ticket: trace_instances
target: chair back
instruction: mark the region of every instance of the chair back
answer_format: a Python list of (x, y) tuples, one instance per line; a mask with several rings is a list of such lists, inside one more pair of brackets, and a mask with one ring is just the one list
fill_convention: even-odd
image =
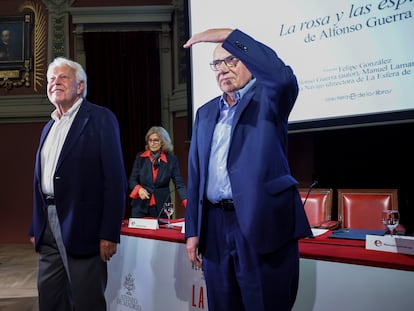
[(303, 188), (299, 188), (299, 191), (309, 223), (311, 227), (319, 227), (323, 223), (331, 220), (332, 209), (332, 205), (333, 189), (327, 188), (316, 188), (312, 189), (308, 196), (309, 189)]
[(398, 210), (398, 193), (397, 189), (337, 189), (338, 199), (338, 220), (340, 220), (343, 228), (370, 229), (377, 230), (386, 229), (382, 222), (382, 211), (386, 209), (393, 209)]

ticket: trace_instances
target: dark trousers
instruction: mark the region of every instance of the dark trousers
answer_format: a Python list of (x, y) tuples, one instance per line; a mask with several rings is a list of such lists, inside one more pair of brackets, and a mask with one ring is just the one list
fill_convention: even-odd
[(272, 310), (283, 311), (291, 310), (295, 301), (298, 288), (299, 274), (299, 259), (298, 242), (294, 240), (271, 254), (258, 254), (243, 236), (240, 231), (235, 212), (222, 210), (211, 206), (208, 210), (208, 219), (205, 249), (203, 255), (203, 268), (206, 284), (209, 311), (224, 311), (233, 310), (244, 311), (268, 311)]
[[(106, 310), (106, 303), (104, 294), (107, 281), (107, 268), (106, 263), (101, 260), (99, 254), (93, 256), (83, 257), (76, 257), (69, 255), (62, 255), (59, 249), (50, 225), (48, 220), (47, 225), (40, 244), (39, 253), (38, 287), (39, 301), (39, 311), (90, 311), (94, 310), (98, 311), (102, 311)], [(68, 269), (65, 268), (63, 257), (67, 256)]]

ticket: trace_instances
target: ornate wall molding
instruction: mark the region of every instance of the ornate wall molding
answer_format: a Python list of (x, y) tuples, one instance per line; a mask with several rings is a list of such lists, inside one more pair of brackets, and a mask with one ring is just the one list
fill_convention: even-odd
[(33, 54), (33, 76), (34, 82), (33, 87), (35, 92), (37, 92), (39, 87), (43, 86), (44, 81), (45, 83), (44, 75), (46, 63), (46, 52), (45, 50), (47, 42), (47, 23), (46, 18), (42, 11), (42, 9), (40, 5), (32, 1), (28, 1), (20, 6), (19, 10), (22, 11), (26, 9), (33, 12), (34, 27)]
[(39, 122), (45, 122), (50, 119), (50, 114), (54, 108), (49, 101), (46, 95), (42, 96), (36, 95), (32, 96), (28, 95), (22, 95), (18, 96), (1, 96), (0, 105), (0, 123), (16, 123)]
[[(157, 24), (171, 21), (171, 16), (175, 7), (167, 5), (168, 6), (130, 6), (108, 7), (75, 7), (70, 9), (73, 23), (77, 25), (81, 24), (88, 25), (92, 25), (107, 24), (129, 23), (138, 24), (146, 23), (153, 24)], [(111, 25), (112, 28), (115, 25)]]
[(173, 32), (172, 27), (174, 23), (173, 18), (176, 12), (176, 7), (171, 5), (165, 6), (132, 6), (110, 7), (79, 7), (71, 8), (70, 11), (75, 29), (75, 59), (85, 66), (85, 59), (83, 45), (83, 33), (92, 31), (94, 32), (119, 31), (154, 31), (159, 33), (160, 59), (160, 68), (161, 106), (162, 108), (161, 117), (163, 125), (170, 131), (172, 131), (172, 117), (174, 112), (181, 108), (186, 114), (186, 101), (181, 97), (174, 98), (174, 87), (178, 86), (173, 84), (173, 76), (176, 70), (173, 70), (174, 63), (173, 62), (176, 58), (172, 56), (173, 44)]
[(47, 6), (49, 13), (58, 16), (66, 14), (68, 10), (75, 0), (42, 0), (45, 5)]
[(48, 17), (48, 31), (49, 35), (48, 46), (48, 62), (50, 62), (55, 58), (60, 56), (69, 57), (70, 52), (69, 41), (70, 34), (69, 33), (69, 12), (74, 1), (75, 0), (42, 0), (46, 6), (49, 12)]

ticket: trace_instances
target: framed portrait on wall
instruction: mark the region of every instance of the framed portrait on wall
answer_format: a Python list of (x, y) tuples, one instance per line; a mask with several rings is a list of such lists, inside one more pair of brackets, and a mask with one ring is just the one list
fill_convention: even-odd
[(33, 21), (32, 14), (30, 13), (26, 13), (19, 16), (0, 16), (0, 81), (2, 80), (21, 79), (23, 72), (28, 72), (31, 68), (32, 59), (31, 38), (31, 33)]

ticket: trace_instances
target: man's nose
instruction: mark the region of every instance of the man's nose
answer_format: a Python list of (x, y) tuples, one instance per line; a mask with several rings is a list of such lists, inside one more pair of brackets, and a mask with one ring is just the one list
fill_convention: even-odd
[(222, 61), (219, 66), (219, 72), (227, 72), (229, 71), (229, 67), (226, 63), (225, 61)]

